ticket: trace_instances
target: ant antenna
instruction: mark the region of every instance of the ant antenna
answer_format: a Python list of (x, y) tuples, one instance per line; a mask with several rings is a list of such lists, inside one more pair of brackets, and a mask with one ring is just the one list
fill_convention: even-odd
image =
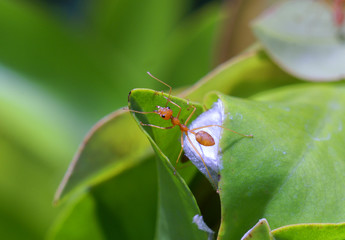
[(147, 72), (147, 74), (156, 80), (160, 82), (168, 87), (169, 87), (170, 91), (169, 89), (169, 97), (167, 99), (166, 108), (169, 101), (170, 103), (170, 98), (172, 90), (172, 87), (166, 83), (154, 76), (149, 72)]

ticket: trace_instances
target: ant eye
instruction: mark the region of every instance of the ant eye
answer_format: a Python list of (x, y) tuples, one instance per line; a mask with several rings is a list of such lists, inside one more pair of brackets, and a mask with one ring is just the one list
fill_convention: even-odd
[(162, 115), (162, 118), (165, 118), (165, 115)]
[(169, 105), (168, 107), (167, 105), (167, 109), (170, 109)]

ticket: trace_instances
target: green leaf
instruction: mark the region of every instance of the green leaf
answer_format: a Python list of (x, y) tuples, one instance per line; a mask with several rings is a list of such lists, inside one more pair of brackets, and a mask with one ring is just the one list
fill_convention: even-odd
[(155, 149), (160, 158), (157, 160), (158, 170), (158, 181), (159, 185), (158, 200), (158, 212), (155, 239), (207, 239), (206, 233), (198, 229), (197, 225), (193, 223), (193, 217), (198, 214), (200, 215), (200, 211), (194, 197), (183, 180), (174, 174), (174, 170), (168, 162), (168, 159), (154, 146)]
[(165, 44), (165, 40), (167, 36), (175, 26), (185, 11), (190, 1), (177, 0), (175, 1), (170, 1), (148, 0), (144, 2), (138, 1), (123, 1), (102, 0), (98, 1), (93, 1), (85, 3), (88, 20), (91, 24), (92, 29), (96, 31), (102, 38), (107, 40), (104, 42), (112, 43), (114, 47), (111, 52), (120, 53), (124, 58), (127, 55), (137, 57), (134, 59), (126, 59), (138, 63), (153, 59), (159, 55), (157, 50), (162, 48)]
[(78, 143), (77, 137), (70, 131), (64, 131), (60, 129), (73, 129), (74, 124), (78, 119), (73, 113), (68, 111), (68, 107), (60, 103), (54, 98), (34, 84), (28, 83), (27, 79), (23, 78), (3, 67), (0, 67), (0, 166), (0, 236), (4, 239), (41, 239), (56, 215), (57, 209), (52, 208), (51, 204), (52, 196), (60, 178), (60, 174), (72, 155), (75, 147)]
[(227, 117), (223, 126), (245, 134), (254, 134), (254, 139), (243, 138), (235, 134), (224, 131), (221, 144), (223, 167), (221, 171), (220, 193), (222, 209), (222, 222), (219, 234), (221, 239), (238, 239), (259, 219), (265, 217), (273, 229), (284, 225), (309, 222), (341, 222), (345, 217), (345, 191), (341, 183), (345, 181), (345, 166), (343, 158), (345, 151), (343, 147), (345, 143), (344, 129), (345, 123), (345, 89), (344, 85), (298, 85), (269, 91), (253, 97), (249, 100), (239, 99), (219, 94), (210, 96), (209, 102), (213, 102), (218, 97), (223, 101)]
[[(35, 82), (55, 96), (58, 96), (60, 101), (69, 103), (77, 113), (84, 115), (88, 122), (90, 117), (96, 120), (95, 116), (103, 116), (104, 112), (108, 112), (114, 107), (107, 103), (113, 101), (114, 91), (123, 91), (128, 92), (123, 88), (113, 88), (113, 78), (106, 69), (111, 59), (109, 55), (109, 45), (92, 42), (89, 37), (84, 36), (80, 38), (81, 29), (72, 29), (71, 24), (67, 25), (60, 21), (43, 8), (37, 4), (32, 4), (26, 1), (17, 2), (4, 0), (0, 2), (0, 30), (3, 34), (0, 40), (0, 59), (2, 63), (24, 76), (29, 76), (31, 82)], [(94, 84), (94, 79), (101, 79), (102, 84)]]
[(273, 230), (272, 232), (276, 240), (340, 240), (345, 239), (345, 223), (333, 224), (330, 223), (326, 224), (302, 224), (286, 226)]
[(55, 223), (49, 234), (49, 239), (153, 239), (155, 232), (157, 209), (157, 174), (155, 162), (153, 158), (149, 158), (130, 168), (125, 169), (118, 174), (107, 180), (96, 185), (88, 192), (83, 194), (69, 203)]
[(175, 87), (184, 87), (188, 85), (193, 84), (213, 69), (214, 61), (214, 56), (215, 40), (214, 36), (217, 36), (219, 27), (223, 23), (224, 17), (221, 10), (222, 5), (215, 2), (211, 2), (184, 18), (183, 22), (176, 29), (173, 33), (168, 36), (163, 42), (166, 47), (161, 51), (157, 51), (157, 55), (155, 57), (158, 61), (157, 71), (159, 69), (160, 78), (166, 80), (173, 80), (168, 83)]
[(277, 229), (271, 231), (266, 219), (262, 219), (240, 239), (242, 240), (304, 240), (341, 240), (345, 238), (345, 223), (341, 223), (335, 224), (329, 223), (321, 224), (323, 223), (309, 224), (299, 224), (284, 226)]
[(69, 204), (67, 208), (62, 211), (60, 216), (52, 227), (48, 234), (47, 239), (84, 239), (91, 238), (96, 240), (101, 239), (105, 239), (103, 236), (102, 227), (99, 223), (98, 215), (97, 210), (97, 204), (95, 200), (87, 193), (83, 193), (78, 199)]
[[(130, 89), (140, 86), (153, 87), (160, 84), (142, 76), (148, 70), (158, 73), (161, 78), (167, 81), (176, 81), (176, 87), (194, 82), (210, 70), (212, 53), (213, 34), (220, 21), (219, 7), (212, 7), (208, 10), (187, 14), (191, 0), (171, 0), (167, 1), (151, 0), (143, 2), (119, 0), (114, 2), (110, 0), (86, 1), (80, 4), (80, 8), (85, 11), (84, 16), (76, 19), (66, 19), (66, 17), (57, 17), (56, 9), (48, 9), (46, 5), (32, 4), (26, 1), (14, 1), (6, 0), (0, 2), (0, 31), (4, 35), (0, 39), (0, 62), (24, 76), (29, 76), (31, 81), (35, 82), (56, 96), (63, 102), (68, 102), (75, 112), (82, 116), (87, 125), (84, 131), (102, 116), (126, 104), (127, 95)], [(185, 68), (189, 71), (180, 71)]]
[[(181, 133), (177, 125), (176, 128), (168, 130), (164, 129), (159, 129), (152, 127), (145, 127), (144, 133), (146, 134), (158, 156), (157, 162), (158, 168), (158, 182), (159, 186), (158, 197), (158, 211), (156, 235), (156, 239), (207, 239), (206, 233), (198, 229), (197, 225), (193, 223), (193, 217), (200, 214), (197, 204), (192, 194), (183, 180), (178, 174), (174, 174), (174, 169), (169, 160), (175, 162), (181, 147), (178, 140)], [(138, 89), (131, 92), (129, 99), (131, 109), (138, 111), (151, 112), (156, 109), (155, 106), (166, 106), (167, 100), (161, 94), (152, 90)], [(172, 126), (171, 122), (164, 120), (154, 113), (146, 114), (135, 113), (135, 117), (144, 123), (148, 123), (160, 126)], [(171, 100), (182, 108), (180, 119), (186, 120), (191, 113), (192, 108), (188, 104), (187, 100), (171, 97)], [(172, 109), (175, 114), (180, 110), (171, 103), (167, 105)], [(197, 112), (201, 111), (201, 106), (193, 103), (197, 108)]]
[(321, 1), (306, 0), (302, 1), (294, 0), (278, 5), (267, 11), (256, 20), (253, 24), (253, 30), (258, 38), (276, 62), (284, 69), (290, 73), (306, 80), (315, 81), (333, 81), (341, 79), (345, 77), (345, 70), (344, 66), (345, 58), (345, 49), (344, 40), (340, 37), (338, 33), (345, 30), (345, 24), (340, 31), (334, 24), (331, 8)]
[[(139, 125), (149, 136), (155, 143), (160, 151), (174, 164), (178, 156), (181, 147), (180, 140), (181, 132), (178, 126), (172, 129), (164, 130), (166, 129), (159, 129), (152, 127), (143, 126)], [(165, 107), (167, 102), (167, 94), (162, 95), (161, 93), (153, 90), (145, 89), (136, 89), (131, 91), (129, 98), (130, 109), (145, 112), (152, 112), (158, 108), (156, 106)], [(188, 103), (188, 101), (177, 97), (171, 96), (171, 100), (181, 107), (180, 121), (184, 123), (192, 112), (192, 105), (196, 107), (196, 111), (192, 116), (189, 122), (193, 121), (203, 110), (200, 104), (193, 102)], [(134, 114), (138, 122), (147, 123), (162, 127), (172, 126), (170, 119), (168, 121), (163, 119), (157, 114), (150, 113), (152, 114)], [(167, 105), (172, 109), (175, 117), (180, 109), (171, 103)]]
[(272, 240), (274, 239), (271, 233), (271, 232), (270, 228), (266, 219), (261, 219), (257, 224), (244, 235), (241, 239), (242, 240)]
[(56, 193), (54, 201), (57, 202), (66, 195), (77, 188), (82, 189), (103, 181), (127, 168), (131, 167), (141, 161), (146, 156), (151, 154), (148, 143), (145, 138), (132, 120), (127, 112), (122, 110), (118, 110), (99, 121), (89, 133), (80, 147), (76, 155), (72, 161)]
[(179, 96), (196, 101), (202, 102), (206, 94), (207, 94), (211, 91), (219, 91), (225, 94), (241, 97), (248, 97), (259, 92), (282, 86), (302, 82), (298, 79), (297, 79), (283, 71), (276, 65), (272, 61), (261, 48), (256, 48), (247, 52), (224, 63), (216, 68), (194, 85)]

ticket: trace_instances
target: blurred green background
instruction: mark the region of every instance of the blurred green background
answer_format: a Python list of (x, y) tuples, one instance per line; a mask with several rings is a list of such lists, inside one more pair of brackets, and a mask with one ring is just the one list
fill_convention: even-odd
[(52, 207), (53, 196), (78, 146), (87, 132), (99, 119), (113, 111), (126, 105), (128, 92), (134, 88), (144, 87), (162, 90), (162, 85), (146, 76), (147, 70), (176, 88), (193, 84), (220, 63), (237, 54), (254, 42), (248, 26), (249, 21), (266, 7), (271, 1), (254, 2), (250, 1), (146, 0), (148, 1), (104, 0), (45, 1), (41, 0), (1, 0), (0, 5), (0, 234), (2, 239), (43, 239), (60, 209)]

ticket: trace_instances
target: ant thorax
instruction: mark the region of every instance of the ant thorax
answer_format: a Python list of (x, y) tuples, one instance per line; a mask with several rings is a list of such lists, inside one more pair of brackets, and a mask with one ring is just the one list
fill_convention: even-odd
[[(213, 183), (218, 184), (218, 175), (220, 170), (222, 166), (221, 161), (221, 157), (219, 143), (223, 129), (219, 127), (209, 127), (205, 128), (194, 130), (195, 134), (188, 134), (194, 146), (203, 158), (212, 178), (211, 180), (204, 165), (199, 155), (195, 150), (186, 137), (185, 136), (184, 142), (184, 146), (185, 154), (202, 173)], [(189, 129), (197, 128), (209, 125), (223, 125), (224, 117), (224, 110), (222, 101), (220, 99), (216, 102), (215, 102), (212, 108), (198, 116), (189, 126)], [(214, 146), (207, 146), (200, 144), (197, 140), (195, 136), (199, 132), (205, 132), (213, 138), (214, 142)]]

